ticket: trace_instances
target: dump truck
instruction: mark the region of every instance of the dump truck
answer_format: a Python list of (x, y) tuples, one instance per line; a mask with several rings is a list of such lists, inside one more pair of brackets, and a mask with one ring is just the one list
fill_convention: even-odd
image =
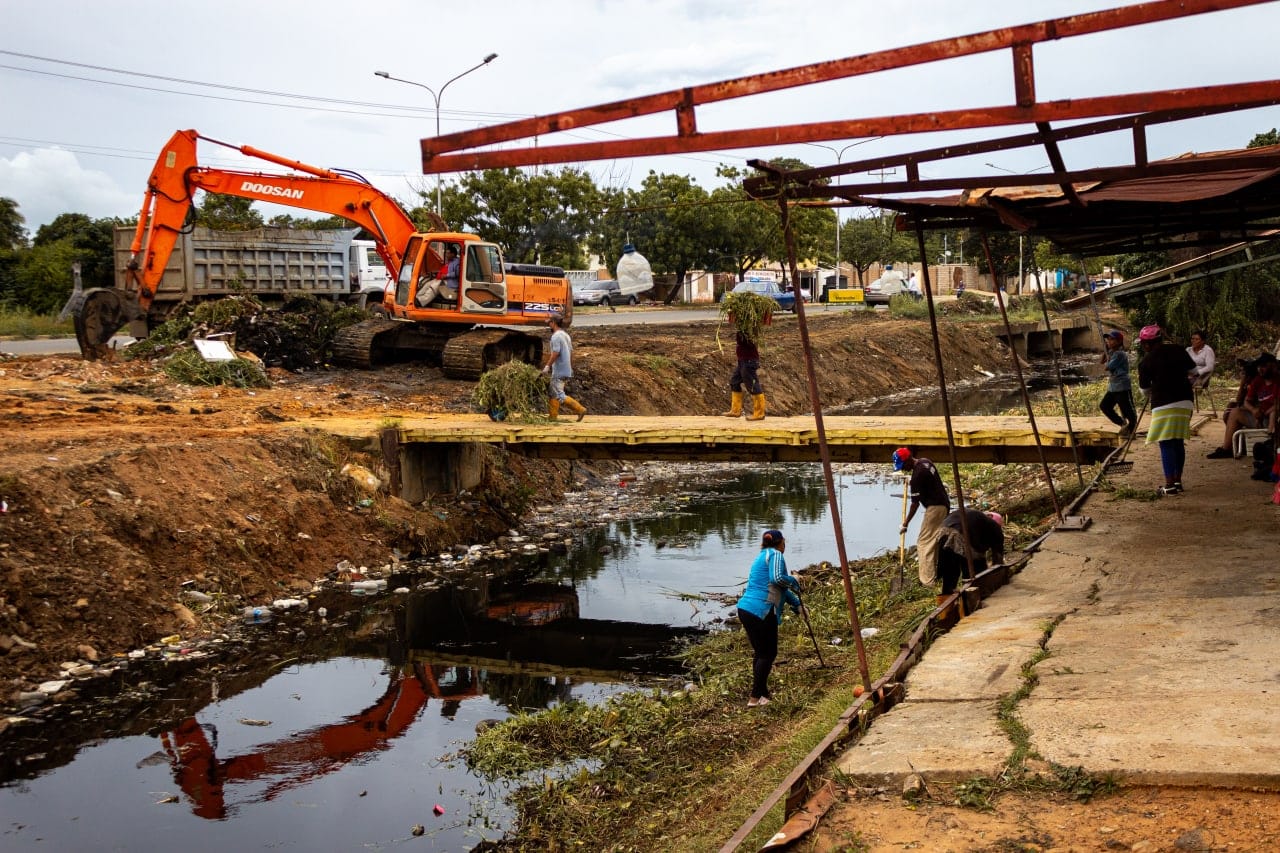
[[(126, 322), (132, 335), (142, 338), (173, 304), (161, 296), (174, 252), (184, 235), (196, 192), (202, 190), (338, 215), (370, 234), (390, 276), (377, 316), (341, 330), (334, 342), (334, 356), (340, 363), (362, 367), (414, 357), (438, 359), (448, 377), (472, 379), (514, 357), (535, 364), (541, 360), (542, 337), (505, 327), (543, 326), (553, 313), (571, 323), (572, 301), (569, 283), (560, 267), (506, 264), (499, 247), (473, 234), (449, 231), (434, 214), (433, 231), (421, 232), (400, 206), (354, 171), (321, 168), (248, 146), (237, 146), (188, 130), (176, 132), (163, 148), (153, 168), (117, 287), (88, 289), (75, 312), (76, 337), (86, 360), (105, 356), (110, 338)], [(290, 170), (284, 174), (223, 169), (198, 164), (197, 142), (202, 140)], [(439, 287), (445, 274), (445, 253), (452, 246), (461, 259), (452, 288)], [(314, 289), (338, 287), (331, 274), (324, 283), (313, 277), (308, 286)], [(259, 265), (274, 266), (270, 253)], [(184, 259), (181, 269), (197, 270)], [(272, 279), (254, 272), (255, 281)]]
[[(180, 304), (249, 293), (270, 304), (302, 294), (363, 307), (382, 303), (390, 278), (374, 241), (355, 239), (361, 229), (330, 229), (320, 230), (269, 226), (243, 231), (221, 231), (195, 225), (177, 238), (162, 275), (157, 279), (152, 314), (158, 317), (168, 316)], [(117, 289), (126, 288), (134, 226), (118, 226), (113, 233)]]

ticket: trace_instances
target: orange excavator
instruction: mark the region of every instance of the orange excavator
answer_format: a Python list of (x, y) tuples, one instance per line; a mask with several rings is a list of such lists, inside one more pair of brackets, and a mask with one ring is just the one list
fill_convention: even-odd
[[(335, 361), (365, 368), (410, 357), (438, 358), (447, 376), (474, 380), (484, 371), (516, 358), (535, 364), (541, 360), (541, 338), (501, 326), (542, 326), (553, 312), (571, 320), (572, 304), (570, 285), (560, 267), (504, 263), (499, 247), (472, 234), (449, 231), (433, 213), (435, 231), (420, 233), (400, 205), (353, 172), (316, 167), (248, 146), (236, 146), (185, 129), (174, 134), (162, 150), (150, 175), (133, 242), (124, 287), (87, 290), (75, 314), (76, 334), (85, 359), (103, 356), (111, 336), (126, 322), (137, 338), (162, 319), (153, 308), (156, 292), (175, 244), (191, 213), (194, 193), (199, 190), (274, 203), (340, 216), (372, 233), (392, 279), (374, 318), (344, 328), (334, 341)], [(292, 170), (287, 175), (199, 166), (196, 153), (198, 139)]]

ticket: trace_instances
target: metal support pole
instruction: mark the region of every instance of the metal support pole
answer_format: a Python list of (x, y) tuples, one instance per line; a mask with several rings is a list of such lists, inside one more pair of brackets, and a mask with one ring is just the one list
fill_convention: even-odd
[[(859, 671), (863, 688), (869, 693), (872, 688), (865, 646), (862, 639), (856, 598), (853, 590), (836, 490), (834, 482), (830, 452), (826, 437), (822, 406), (815, 370), (803, 299), (797, 299), (795, 305), (797, 323), (800, 333), (806, 372), (820, 455), (850, 623), (858, 659)], [(798, 280), (798, 264), (794, 233), (789, 218), (789, 207), (786, 198), (779, 197), (780, 217), (793, 282)]]
[[(940, 397), (943, 407), (948, 446), (956, 491), (958, 508), (960, 512), (961, 530), (966, 543), (970, 542), (962, 483), (957, 456), (943, 361), (942, 357), (936, 312), (932, 287), (926, 264), (923, 264), (922, 276), (930, 321), (936, 369), (938, 376)], [(922, 223), (916, 222), (916, 232), (919, 255), (923, 259), (926, 253)], [(966, 559), (969, 581), (975, 576), (971, 548), (966, 547)]]
[[(999, 307), (1009, 344), (1015, 371), (1018, 379), (1021, 394), (1036, 445), (1037, 450), (1059, 524), (1063, 523), (1063, 516), (1051, 471), (1044, 454), (1041, 438), (1036, 422), (1033, 408), (1021, 367), (1021, 361), (1017, 353), (1002, 291), (997, 284), (996, 291), (996, 300)], [(985, 232), (981, 236), (983, 248), (993, 280), (996, 281), (996, 271), (992, 258), (987, 236)]]

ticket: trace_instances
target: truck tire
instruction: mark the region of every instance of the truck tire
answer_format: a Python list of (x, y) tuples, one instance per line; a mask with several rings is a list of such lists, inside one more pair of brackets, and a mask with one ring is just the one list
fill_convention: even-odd
[(634, 295), (628, 296), (627, 305), (634, 306), (638, 304), (637, 297)]
[(612, 307), (611, 299), (607, 296), (604, 296), (601, 301), (601, 305), (608, 307)]

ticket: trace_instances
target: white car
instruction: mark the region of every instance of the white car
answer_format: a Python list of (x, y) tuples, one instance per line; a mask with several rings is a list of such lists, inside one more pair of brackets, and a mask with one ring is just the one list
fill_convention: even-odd
[(905, 281), (901, 273), (889, 271), (868, 285), (864, 293), (864, 304), (880, 304), (887, 305), (893, 296), (903, 293), (909, 292)]

